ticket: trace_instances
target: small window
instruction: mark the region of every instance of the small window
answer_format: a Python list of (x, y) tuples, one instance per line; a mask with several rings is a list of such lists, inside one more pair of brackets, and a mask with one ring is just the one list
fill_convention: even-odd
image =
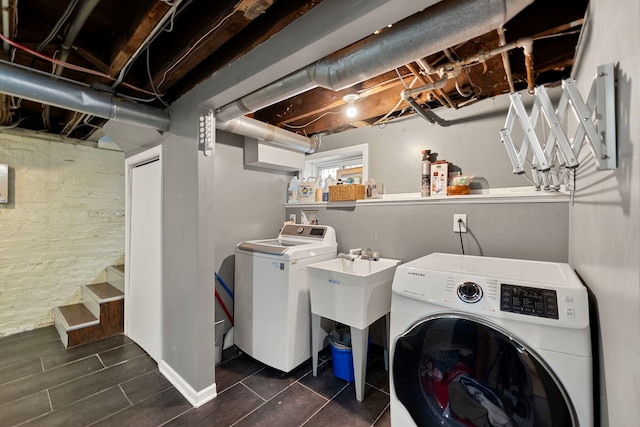
[(352, 177), (359, 176), (362, 183), (366, 182), (368, 175), (367, 165), (368, 161), (368, 144), (359, 144), (361, 145), (352, 146), (339, 149), (325, 151), (308, 155), (305, 161), (305, 169), (303, 175), (307, 177), (311, 176), (320, 177), (324, 179), (330, 176), (335, 179), (341, 177)]

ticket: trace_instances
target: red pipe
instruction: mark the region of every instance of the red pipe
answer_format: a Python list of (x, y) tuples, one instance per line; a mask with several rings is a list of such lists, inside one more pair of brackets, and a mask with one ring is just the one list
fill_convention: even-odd
[(216, 299), (217, 299), (229, 320), (232, 326), (234, 325), (234, 321), (233, 317), (224, 303), (220, 296), (218, 292), (214, 289)]

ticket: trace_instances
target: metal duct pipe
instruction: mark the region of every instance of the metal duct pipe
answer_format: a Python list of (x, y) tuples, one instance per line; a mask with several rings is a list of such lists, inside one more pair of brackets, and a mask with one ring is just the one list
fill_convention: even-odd
[[(86, 22), (88, 18), (100, 1), (101, 0), (85, 0), (79, 8), (71, 24), (65, 34), (64, 39), (61, 45), (62, 49), (59, 59), (62, 62), (66, 62), (72, 47), (80, 31)], [(61, 75), (64, 67), (60, 65), (56, 65), (55, 75)]]
[(324, 58), (273, 83), (216, 110), (216, 117), (224, 122), (255, 111), (300, 93), (318, 86), (332, 90), (339, 90), (403, 65), (494, 30), (502, 25), (527, 6), (533, 0), (445, 0), (409, 18), (376, 36), (361, 41)]
[(166, 131), (170, 130), (170, 119), (167, 111), (156, 108), (138, 104), (131, 101), (94, 90), (76, 83), (58, 79), (47, 74), (43, 74), (0, 62), (0, 92), (13, 96), (58, 107), (80, 112), (104, 118)]
[(262, 140), (270, 144), (297, 151), (308, 153), (314, 153), (320, 148), (320, 140), (318, 136), (310, 137), (305, 137), (296, 133), (281, 129), (269, 124), (247, 117), (242, 116), (225, 122), (216, 120), (216, 128), (225, 131)]

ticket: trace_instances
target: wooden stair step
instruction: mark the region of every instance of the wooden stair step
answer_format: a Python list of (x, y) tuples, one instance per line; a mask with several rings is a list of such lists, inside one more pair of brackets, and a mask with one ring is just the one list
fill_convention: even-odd
[(59, 319), (66, 331), (71, 331), (83, 328), (85, 327), (99, 324), (100, 322), (87, 308), (83, 303), (69, 305), (56, 307), (57, 315), (59, 315)]
[(124, 298), (124, 293), (109, 283), (105, 282), (96, 284), (86, 285), (86, 288), (91, 292), (98, 303), (103, 303), (107, 302), (116, 301)]

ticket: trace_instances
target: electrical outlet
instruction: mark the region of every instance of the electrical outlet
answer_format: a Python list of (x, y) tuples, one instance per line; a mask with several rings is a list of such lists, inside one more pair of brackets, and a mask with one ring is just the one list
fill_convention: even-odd
[(456, 233), (462, 232), (463, 233), (467, 233), (467, 214), (454, 214), (453, 217), (453, 231)]

